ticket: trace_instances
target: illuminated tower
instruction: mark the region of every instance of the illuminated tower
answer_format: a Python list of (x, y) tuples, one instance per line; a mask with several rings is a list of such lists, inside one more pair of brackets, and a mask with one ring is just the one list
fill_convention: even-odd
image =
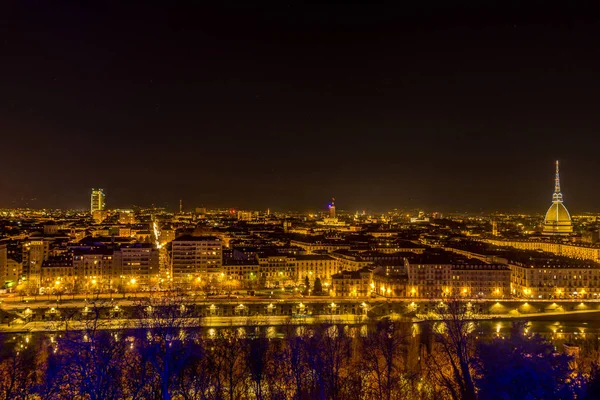
[(91, 196), (91, 205), (90, 210), (92, 214), (95, 211), (103, 211), (105, 208), (105, 195), (103, 189), (92, 189)]
[(494, 219), (492, 222), (492, 235), (494, 236), (498, 236), (498, 229), (496, 220)]
[(329, 206), (329, 217), (331, 218), (335, 218), (336, 216), (335, 198), (332, 198), (331, 204)]
[(556, 163), (555, 182), (555, 189), (552, 198), (552, 204), (548, 210), (545, 217), (542, 233), (544, 235), (558, 236), (571, 234), (573, 231), (572, 221), (569, 213), (563, 203), (563, 197), (560, 188), (559, 167), (559, 163), (557, 159)]

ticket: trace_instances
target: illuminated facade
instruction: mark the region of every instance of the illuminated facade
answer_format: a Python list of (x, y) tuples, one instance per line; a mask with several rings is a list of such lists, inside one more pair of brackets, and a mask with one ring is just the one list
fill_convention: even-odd
[(418, 264), (408, 264), (407, 270), (409, 279), (409, 289), (407, 293), (409, 297), (427, 297), (431, 298), (440, 297), (449, 292), (450, 288), (452, 264)]
[(309, 254), (313, 254), (319, 252), (330, 252), (341, 249), (345, 249), (349, 250), (351, 247), (348, 243), (341, 241), (337, 241), (317, 240), (313, 241), (297, 240), (291, 240), (290, 245), (299, 247), (305, 250)]
[(102, 250), (75, 250), (73, 253), (73, 272), (75, 279), (75, 290), (83, 291), (92, 293), (92, 292), (109, 289), (113, 270), (113, 250)]
[(29, 284), (35, 287), (39, 286), (41, 278), (41, 271), (42, 263), (47, 260), (49, 255), (50, 241), (42, 238), (31, 238), (31, 239), (24, 241), (22, 245), (22, 252), (23, 272)]
[(404, 267), (394, 266), (381, 266), (373, 270), (372, 277), (372, 281), (369, 288), (370, 289), (369, 293), (373, 292), (380, 296), (389, 297), (406, 297), (407, 295), (406, 291), (408, 284), (408, 278)]
[[(119, 287), (123, 291), (136, 291), (146, 287), (156, 287), (159, 273), (159, 251), (150, 244), (135, 243), (129, 245), (121, 246), (119, 250), (115, 251), (113, 257), (113, 266), (111, 287)], [(106, 260), (107, 267), (110, 265), (110, 260)]]
[(232, 259), (228, 260), (224, 260), (223, 266), (224, 278), (227, 281), (235, 281), (239, 282), (240, 287), (247, 288), (251, 288), (257, 285), (259, 272), (259, 263), (254, 259), (250, 260), (248, 259)]
[(330, 205), (329, 206), (329, 218), (336, 218), (336, 213), (335, 198), (332, 198), (332, 201)]
[(573, 231), (572, 221), (569, 213), (563, 203), (563, 197), (560, 189), (559, 168), (559, 164), (556, 160), (555, 186), (555, 190), (552, 197), (552, 204), (548, 210), (545, 217), (542, 233), (544, 235), (559, 236), (570, 235)]
[(8, 262), (7, 249), (7, 245), (4, 241), (0, 241), (0, 286), (4, 285), (4, 284), (8, 279)]
[(337, 273), (339, 269), (337, 260), (329, 255), (297, 255), (295, 258), (296, 280), (298, 283), (302, 283), (307, 276), (312, 283), (316, 278), (320, 278), (323, 285), (330, 283), (331, 277), (333, 274)]
[(512, 263), (510, 267), (512, 271), (511, 278), (512, 294), (516, 297), (536, 299), (568, 299), (579, 298), (588, 299), (590, 298), (597, 299), (600, 294), (600, 269), (590, 266), (548, 265), (528, 265)]
[(104, 211), (105, 209), (105, 194), (103, 189), (92, 189), (91, 197), (91, 201), (90, 212), (94, 214), (94, 211)]
[(268, 288), (281, 287), (295, 283), (296, 273), (295, 258), (280, 254), (276, 255), (266, 255), (258, 257), (259, 269), (259, 283), (260, 285)]
[(358, 271), (344, 271), (331, 275), (331, 295), (339, 297), (366, 297), (372, 292), (371, 279), (371, 270), (367, 268), (364, 268)]
[(171, 266), (171, 271), (173, 282), (181, 284), (186, 283), (191, 283), (198, 278), (211, 280), (217, 278), (222, 271), (222, 255), (223, 243), (221, 239), (213, 236), (198, 236), (184, 235), (172, 241)]
[(498, 246), (506, 246), (515, 248), (521, 250), (539, 250), (552, 253), (561, 256), (569, 257), (600, 262), (600, 247), (580, 244), (569, 244), (535, 240), (515, 240), (493, 239), (482, 239), (483, 242)]
[(511, 293), (510, 289), (511, 271), (508, 265), (490, 264), (458, 264), (453, 266), (452, 271), (452, 296), (463, 297), (497, 298), (509, 297)]
[(43, 288), (44, 292), (48, 294), (55, 293), (69, 293), (75, 288), (76, 278), (74, 273), (73, 260), (68, 256), (56, 256), (54, 257), (49, 257), (42, 265), (40, 275), (40, 288)]

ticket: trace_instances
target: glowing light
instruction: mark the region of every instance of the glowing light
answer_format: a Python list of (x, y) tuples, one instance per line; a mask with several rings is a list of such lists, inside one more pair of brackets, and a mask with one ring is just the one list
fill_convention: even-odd
[(155, 244), (157, 249), (160, 249), (162, 246), (159, 241), (160, 231), (158, 225), (156, 221), (154, 221), (153, 224), (153, 228), (155, 239)]

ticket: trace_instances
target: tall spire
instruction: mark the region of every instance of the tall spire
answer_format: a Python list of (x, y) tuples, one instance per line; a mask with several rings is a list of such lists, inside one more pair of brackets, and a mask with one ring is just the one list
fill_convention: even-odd
[(553, 196), (553, 201), (556, 202), (562, 202), (563, 198), (560, 188), (559, 166), (559, 162), (557, 159), (556, 163), (555, 184), (555, 190)]

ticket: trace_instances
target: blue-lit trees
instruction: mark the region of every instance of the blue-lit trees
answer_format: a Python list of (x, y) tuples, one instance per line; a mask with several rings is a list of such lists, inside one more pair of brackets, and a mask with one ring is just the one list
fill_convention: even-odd
[(573, 391), (569, 386), (571, 370), (569, 366), (570, 357), (556, 352), (553, 345), (538, 335), (529, 336), (524, 333), (523, 325), (518, 323), (513, 326), (510, 337), (506, 338), (497, 338), (488, 343), (479, 343), (479, 364), (480, 372), (478, 382), (480, 400), (505, 399), (567, 399), (574, 398)]

